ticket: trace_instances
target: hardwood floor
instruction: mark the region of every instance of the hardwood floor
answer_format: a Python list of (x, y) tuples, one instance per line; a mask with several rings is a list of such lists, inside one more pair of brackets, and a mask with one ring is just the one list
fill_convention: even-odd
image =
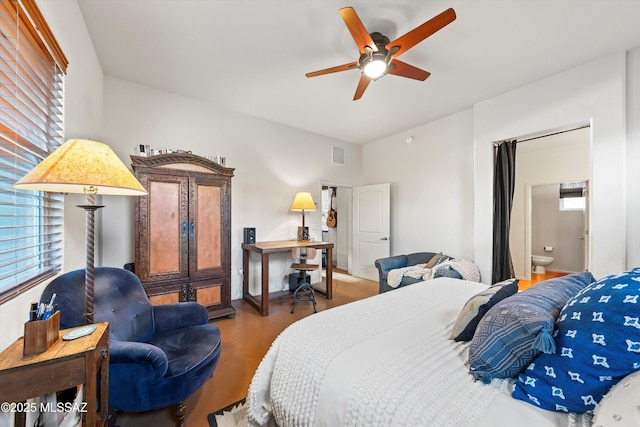
[[(187, 408), (185, 423), (188, 427), (208, 427), (207, 415), (245, 397), (252, 377), (262, 358), (280, 332), (292, 323), (314, 313), (310, 302), (298, 303), (294, 314), (290, 314), (291, 306), (291, 298), (269, 303), (270, 315), (264, 318), (252, 307), (242, 300), (233, 301), (232, 304), (236, 310), (236, 318), (219, 320), (214, 322), (222, 331), (222, 347), (221, 358), (212, 378), (185, 401)], [(378, 282), (355, 278), (334, 270), (333, 280), (334, 296), (332, 300), (327, 300), (321, 296), (316, 296), (318, 311), (337, 306), (378, 294)], [(175, 426), (172, 408), (141, 413), (118, 413), (117, 425), (121, 427), (147, 426), (160, 427)]]
[(531, 273), (531, 280), (527, 281), (528, 280), (519, 280), (518, 285), (519, 290), (521, 291), (530, 287), (542, 281), (557, 277), (563, 276), (568, 273), (564, 273), (548, 271), (544, 274)]

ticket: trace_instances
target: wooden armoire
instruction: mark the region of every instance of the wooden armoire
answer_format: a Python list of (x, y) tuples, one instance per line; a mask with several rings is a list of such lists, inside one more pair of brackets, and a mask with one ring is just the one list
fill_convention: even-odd
[(195, 301), (207, 308), (210, 319), (236, 315), (231, 303), (231, 181), (234, 170), (194, 154), (171, 153), (147, 157), (131, 156), (133, 172), (148, 192), (147, 196), (138, 197), (135, 212), (135, 273), (140, 279), (152, 304), (159, 304)]

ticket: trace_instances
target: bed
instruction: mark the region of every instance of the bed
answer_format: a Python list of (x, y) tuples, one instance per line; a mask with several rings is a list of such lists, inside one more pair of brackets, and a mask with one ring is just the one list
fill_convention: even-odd
[(489, 287), (480, 283), (443, 277), (416, 284), (318, 313), (292, 324), (274, 342), (260, 364), (252, 380), (248, 395), (248, 411), (251, 425), (270, 426), (444, 426), (512, 426), (516, 420), (519, 427), (570, 426), (592, 426), (592, 416), (588, 413), (565, 413), (543, 410), (511, 396), (515, 379), (494, 379), (488, 385), (478, 381), (469, 373), (468, 356), (470, 343), (449, 340), (452, 328), (462, 308), (470, 298)]

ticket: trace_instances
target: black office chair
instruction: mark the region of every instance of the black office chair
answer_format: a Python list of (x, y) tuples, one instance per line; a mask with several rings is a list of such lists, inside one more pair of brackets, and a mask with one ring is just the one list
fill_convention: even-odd
[(296, 304), (300, 301), (309, 301), (313, 303), (314, 313), (317, 313), (315, 295), (313, 288), (310, 282), (310, 275), (306, 272), (315, 270), (319, 268), (319, 264), (309, 264), (307, 260), (316, 258), (316, 248), (311, 248), (301, 247), (292, 249), (292, 257), (300, 261), (292, 263), (291, 268), (298, 271), (296, 284), (297, 284), (294, 294), (293, 303), (291, 313), (294, 313)]

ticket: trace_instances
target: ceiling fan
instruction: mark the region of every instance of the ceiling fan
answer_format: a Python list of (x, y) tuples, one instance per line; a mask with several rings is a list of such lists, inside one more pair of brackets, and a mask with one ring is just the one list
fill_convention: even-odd
[(372, 80), (377, 80), (387, 74), (391, 74), (422, 81), (429, 77), (430, 73), (396, 59), (403, 53), (452, 22), (456, 19), (455, 11), (450, 8), (393, 41), (381, 33), (375, 32), (369, 34), (353, 8), (345, 6), (339, 12), (359, 49), (361, 55), (357, 61), (305, 74), (307, 78), (332, 73), (356, 69), (360, 69), (362, 72), (353, 100), (359, 100), (369, 84)]

